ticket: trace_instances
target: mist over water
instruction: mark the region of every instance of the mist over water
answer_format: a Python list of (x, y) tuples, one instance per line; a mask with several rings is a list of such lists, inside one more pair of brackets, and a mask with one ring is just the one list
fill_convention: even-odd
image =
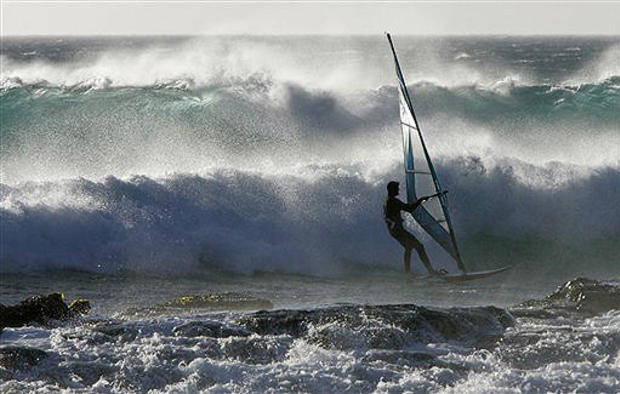
[[(321, 37), (235, 38), (199, 38), (7, 39), (1, 55), (1, 159), (2, 271), (68, 268), (99, 272), (135, 271), (190, 272), (210, 267), (235, 272), (277, 271), (327, 276), (342, 275), (353, 267), (400, 268), (400, 251), (386, 233), (380, 215), (385, 183), (402, 177), (396, 90), (389, 51), (382, 39)], [(473, 268), (485, 268), (508, 263), (552, 271), (557, 263), (579, 274), (584, 260), (592, 262), (593, 272), (614, 271), (620, 233), (620, 212), (616, 206), (620, 196), (620, 73), (620, 42), (614, 38), (497, 38), (398, 38), (396, 44), (429, 149), (450, 198), (456, 231)], [(433, 261), (450, 269), (452, 262), (430, 245)]]

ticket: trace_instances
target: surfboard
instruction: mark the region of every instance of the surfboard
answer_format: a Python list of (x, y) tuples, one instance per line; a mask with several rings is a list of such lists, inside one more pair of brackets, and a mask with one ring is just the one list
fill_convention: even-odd
[(448, 282), (461, 282), (481, 279), (501, 273), (511, 268), (510, 266), (506, 266), (501, 268), (491, 270), (468, 272), (463, 274), (463, 273), (446, 274), (438, 277)]

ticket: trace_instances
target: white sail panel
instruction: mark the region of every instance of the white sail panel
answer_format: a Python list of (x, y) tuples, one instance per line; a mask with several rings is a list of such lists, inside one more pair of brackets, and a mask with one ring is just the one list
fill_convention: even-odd
[(403, 142), (404, 161), (406, 181), (407, 200), (410, 202), (415, 201), (417, 196), (415, 178), (415, 167), (413, 151), (413, 140), (416, 138), (415, 134), (417, 131), (413, 125), (414, 121), (407, 107), (402, 91), (399, 88), (400, 104), (400, 111), (401, 127)]
[(401, 123), (410, 127), (417, 131), (415, 124), (416, 124), (415, 120), (411, 114), (407, 102), (407, 98), (404, 93), (402, 87), (399, 86), (399, 101), (400, 117)]

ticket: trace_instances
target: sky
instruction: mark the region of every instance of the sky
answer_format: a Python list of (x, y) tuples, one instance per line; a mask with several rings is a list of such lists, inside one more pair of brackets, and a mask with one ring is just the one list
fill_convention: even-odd
[(493, 34), (521, 35), (548, 34), (607, 34), (620, 35), (620, 1), (473, 1), (301, 1), (211, 1), (189, 0), (168, 1), (156, 0), (137, 1), (115, 0), (68, 0), (64, 1), (46, 0), (2, 0), (0, 34), (4, 36), (23, 35), (82, 35), (187, 34), (191, 35), (212, 34), (328, 34), (332, 35), (349, 34), (376, 35), (388, 31), (398, 34), (430, 35)]

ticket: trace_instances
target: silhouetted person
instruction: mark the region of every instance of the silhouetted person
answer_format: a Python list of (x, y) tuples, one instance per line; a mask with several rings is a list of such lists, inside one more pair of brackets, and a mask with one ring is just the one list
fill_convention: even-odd
[(439, 275), (440, 273), (433, 268), (426, 253), (424, 246), (409, 232), (403, 226), (403, 220), (401, 216), (401, 211), (412, 212), (425, 201), (429, 199), (440, 195), (441, 193), (423, 197), (410, 204), (406, 204), (396, 197), (399, 193), (399, 182), (392, 181), (387, 184), (388, 195), (385, 201), (384, 208), (384, 219), (388, 228), (390, 235), (394, 238), (405, 248), (404, 259), (404, 267), (406, 272), (410, 274), (410, 267), (411, 253), (412, 249), (416, 250), (423, 264), (431, 275)]

